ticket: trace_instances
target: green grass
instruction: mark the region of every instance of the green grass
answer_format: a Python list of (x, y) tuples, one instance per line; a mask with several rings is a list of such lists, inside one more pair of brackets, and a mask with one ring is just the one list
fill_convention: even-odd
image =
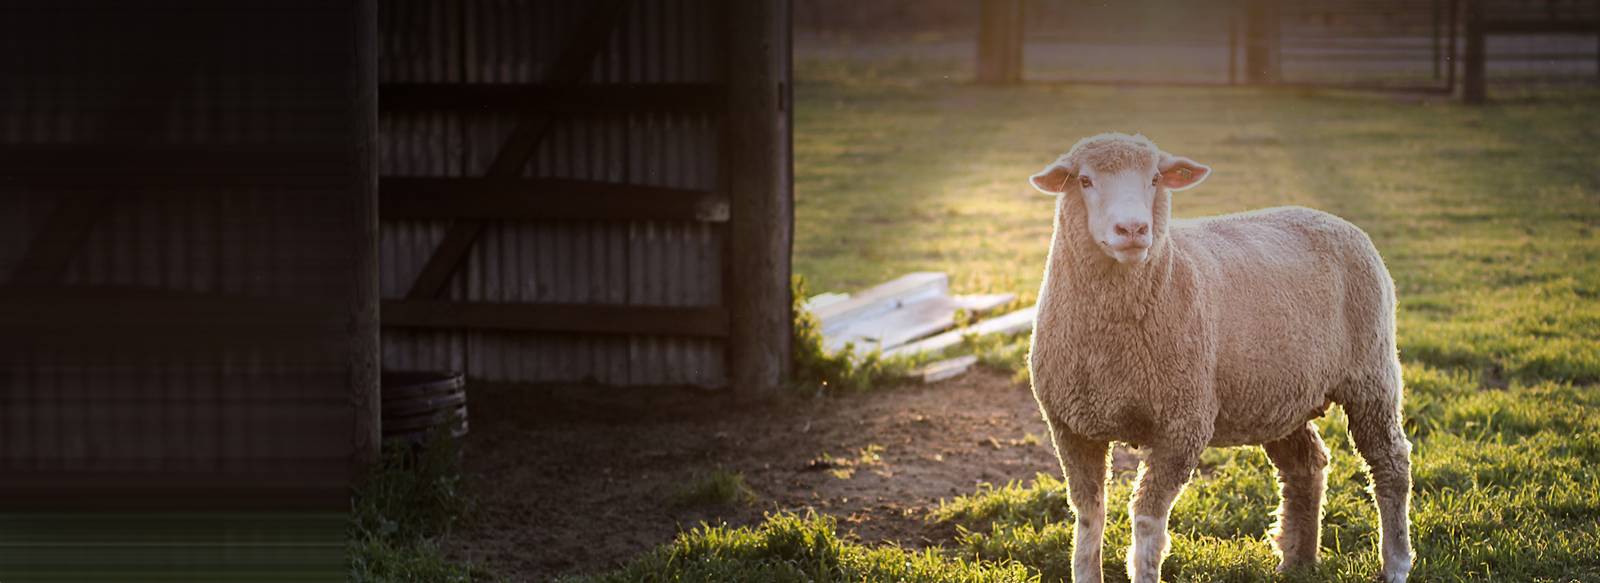
[(426, 447), (419, 452), (404, 443), (386, 443), (380, 461), (370, 469), (355, 496), (348, 534), (350, 581), (378, 583), (466, 583), (498, 580), (494, 575), (478, 565), (451, 560), (444, 553), (441, 543), (472, 509), (472, 501), (463, 488), (459, 463), (460, 443), (445, 431), (435, 431)]
[(1028, 568), (1014, 562), (975, 560), (951, 557), (936, 551), (911, 551), (892, 546), (870, 547), (841, 540), (834, 519), (816, 515), (774, 514), (757, 528), (733, 528), (703, 525), (614, 572), (577, 581), (636, 583), (675, 581), (753, 581), (770, 582), (889, 581), (939, 583), (959, 580), (974, 583), (1027, 580)]
[(886, 358), (877, 350), (864, 353), (857, 353), (852, 342), (839, 351), (826, 351), (820, 320), (804, 308), (805, 300), (811, 296), (804, 277), (795, 276), (792, 281), (792, 299), (791, 315), (793, 323), (792, 363), (791, 380), (796, 390), (811, 391), (822, 394), (865, 391), (892, 385), (905, 379), (908, 374), (928, 358), (922, 356)]
[[(796, 98), (796, 270), (818, 291), (853, 291), (911, 271), (946, 270), (957, 293), (1010, 292), (1035, 297), (1050, 234), (1052, 202), (1029, 189), (1024, 179), (1082, 136), (1108, 130), (1143, 132), (1165, 148), (1214, 166), (1207, 184), (1174, 197), (1176, 215), (1196, 216), (1291, 203), (1324, 209), (1345, 217), (1371, 233), (1395, 278), (1400, 297), (1399, 343), (1406, 370), (1406, 428), (1414, 443), (1416, 581), (1600, 581), (1600, 352), (1600, 107), (1600, 91), (1527, 92), (1480, 109), (1374, 95), (1279, 90), (1038, 86), (988, 88), (941, 82), (938, 67), (894, 64), (803, 63)], [(1070, 575), (1071, 517), (1061, 480), (1043, 475), (1032, 481), (980, 489), (929, 512), (928, 520), (956, 526), (956, 537), (927, 552), (846, 542), (826, 517), (776, 515), (754, 528), (701, 527), (599, 580), (1058, 580)], [(1259, 447), (1208, 450), (1201, 471), (1172, 513), (1173, 551), (1163, 570), (1172, 581), (1273, 581), (1275, 561), (1265, 536), (1277, 500), (1271, 470)], [(1337, 407), (1319, 424), (1332, 451), (1322, 564), (1292, 581), (1366, 581), (1377, 571), (1375, 517), (1361, 464), (1350, 444)], [(1124, 581), (1129, 476), (1113, 479), (1105, 570), (1108, 581)], [(963, 348), (997, 368), (1017, 370), (1026, 356), (1025, 338), (975, 340)]]
[(698, 477), (683, 486), (673, 495), (674, 502), (681, 506), (694, 507), (748, 505), (754, 503), (758, 497), (748, 485), (743, 475), (737, 472), (719, 468)]

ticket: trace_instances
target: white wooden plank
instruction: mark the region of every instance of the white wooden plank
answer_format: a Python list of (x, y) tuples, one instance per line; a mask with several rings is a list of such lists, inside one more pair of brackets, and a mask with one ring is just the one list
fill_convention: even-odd
[(853, 343), (857, 353), (865, 353), (877, 349), (887, 350), (955, 326), (956, 303), (951, 297), (941, 295), (917, 300), (884, 312), (850, 320), (847, 324), (830, 330), (824, 327), (825, 347), (832, 351), (842, 349), (846, 343)]
[(932, 363), (912, 372), (912, 378), (920, 378), (923, 383), (928, 384), (955, 377), (965, 373), (978, 361), (977, 355), (970, 355), (944, 360)]
[(848, 300), (851, 296), (847, 293), (833, 293), (829, 292), (810, 297), (803, 307), (808, 311), (815, 313), (821, 308), (841, 301)]
[(953, 297), (958, 308), (963, 309), (973, 314), (981, 315), (1011, 302), (1016, 298), (1015, 294), (993, 294), (959, 295)]
[(869, 289), (846, 300), (824, 305), (813, 311), (822, 324), (824, 334), (845, 327), (858, 320), (872, 317), (901, 307), (916, 300), (948, 295), (948, 275), (938, 272), (915, 272)]
[(903, 356), (941, 351), (960, 344), (964, 335), (1013, 334), (1031, 330), (1034, 323), (1037, 306), (1031, 306), (1026, 308), (991, 319), (985, 320), (965, 329), (955, 330), (883, 351), (885, 357)]

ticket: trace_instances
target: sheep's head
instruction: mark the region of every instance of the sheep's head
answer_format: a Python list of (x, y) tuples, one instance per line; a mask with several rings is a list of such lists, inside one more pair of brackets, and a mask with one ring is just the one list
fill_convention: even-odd
[[(1165, 215), (1156, 220), (1157, 205), (1164, 202), (1163, 192), (1183, 190), (1199, 184), (1210, 172), (1209, 168), (1190, 159), (1163, 152), (1142, 135), (1107, 133), (1080, 140), (1070, 151), (1030, 178), (1033, 186), (1045, 194), (1082, 197), (1086, 230), (1104, 253), (1122, 264), (1138, 264), (1146, 260), (1158, 237), (1164, 237)], [(1078, 207), (1074, 204), (1059, 204), (1058, 213), (1066, 213)]]

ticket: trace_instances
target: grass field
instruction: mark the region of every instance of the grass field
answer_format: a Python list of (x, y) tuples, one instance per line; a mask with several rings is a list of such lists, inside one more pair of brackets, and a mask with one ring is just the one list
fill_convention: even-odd
[[(996, 89), (944, 82), (934, 71), (806, 62), (796, 96), (797, 269), (816, 291), (850, 291), (914, 270), (947, 270), (957, 291), (1036, 294), (1049, 236), (1052, 201), (1029, 188), (1024, 179), (1082, 136), (1108, 130), (1144, 132), (1165, 149), (1209, 163), (1216, 172), (1203, 186), (1174, 196), (1174, 213), (1191, 217), (1290, 203), (1334, 211), (1369, 231), (1394, 274), (1400, 296), (1399, 345), (1406, 368), (1406, 428), (1415, 445), (1413, 514), (1417, 581), (1600, 581), (1600, 271), (1600, 93), (1590, 91), (1502, 95), (1495, 105), (1479, 109), (1377, 95), (1258, 90), (1036, 86)], [(916, 551), (852, 543), (827, 516), (774, 515), (758, 528), (703, 527), (599, 580), (834, 580), (1007, 581), (1069, 578), (1072, 537), (1064, 484), (1048, 475), (1030, 482), (985, 488), (947, 503), (926, 519), (959, 525), (960, 535), (936, 548)], [(1271, 470), (1259, 447), (1207, 451), (1201, 472), (1173, 510), (1173, 550), (1164, 571), (1172, 581), (1270, 581), (1275, 561), (1265, 536), (1277, 498)], [(1320, 567), (1290, 580), (1366, 581), (1377, 571), (1375, 518), (1362, 469), (1337, 410), (1319, 422), (1333, 456)], [(1113, 485), (1106, 557), (1107, 580), (1124, 580), (1129, 475)]]

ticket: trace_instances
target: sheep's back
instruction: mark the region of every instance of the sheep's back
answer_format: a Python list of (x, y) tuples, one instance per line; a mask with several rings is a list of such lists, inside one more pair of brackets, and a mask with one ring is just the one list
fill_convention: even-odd
[(1392, 357), (1393, 311), (1392, 286), (1373, 245), (1359, 228), (1331, 214), (1301, 207), (1283, 207), (1204, 219), (1175, 221), (1171, 229), (1174, 241), (1192, 264), (1209, 317), (1216, 323), (1216, 388), (1221, 406), (1214, 444), (1255, 443), (1289, 431), (1320, 412), (1353, 371), (1366, 370), (1386, 348)]

